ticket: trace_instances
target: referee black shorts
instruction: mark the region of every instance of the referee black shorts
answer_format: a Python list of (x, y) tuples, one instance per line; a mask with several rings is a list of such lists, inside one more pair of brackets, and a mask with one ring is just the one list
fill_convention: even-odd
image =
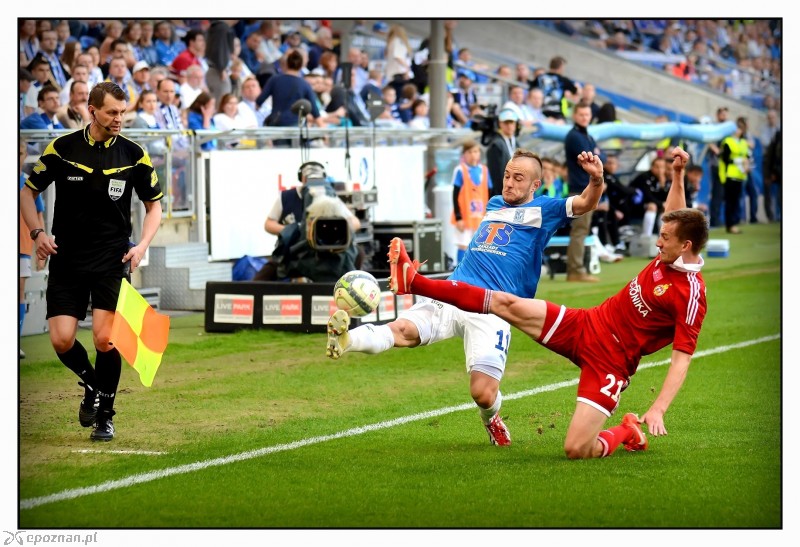
[(122, 277), (119, 273), (104, 273), (94, 274), (90, 272), (85, 272), (80, 274), (57, 272), (51, 272), (46, 292), (47, 310), (46, 318), (65, 315), (75, 317), (80, 321), (85, 319), (90, 301), (93, 309), (99, 309), (112, 311), (116, 310)]

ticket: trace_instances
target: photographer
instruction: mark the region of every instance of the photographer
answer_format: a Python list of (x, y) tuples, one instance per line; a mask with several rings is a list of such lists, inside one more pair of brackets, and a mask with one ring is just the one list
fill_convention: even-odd
[(486, 151), (486, 160), (491, 181), (498, 181), (492, 189), (492, 195), (499, 195), (502, 191), (502, 184), (505, 168), (517, 146), (516, 137), (519, 127), (519, 118), (515, 112), (505, 108), (499, 114), (497, 118), (499, 126), (499, 131), (495, 130), (490, 136)]

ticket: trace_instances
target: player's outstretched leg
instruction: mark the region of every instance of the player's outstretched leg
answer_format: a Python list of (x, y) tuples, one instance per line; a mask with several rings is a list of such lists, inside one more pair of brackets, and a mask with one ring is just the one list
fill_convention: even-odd
[(350, 336), (348, 332), (351, 319), (345, 310), (337, 310), (330, 318), (327, 325), (327, 333), (328, 337), (326, 351), (326, 355), (330, 358), (337, 359), (344, 353), (345, 353), (350, 345)]
[(630, 440), (623, 443), (627, 451), (639, 451), (646, 450), (648, 446), (648, 440), (645, 434), (641, 429), (638, 416), (633, 413), (626, 413), (623, 417), (621, 425), (622, 425), (629, 429), (632, 433)]
[(417, 267), (419, 263), (410, 259), (406, 251), (402, 238), (395, 237), (390, 242), (388, 255), (390, 264), (390, 271), (389, 288), (393, 293), (398, 295), (411, 294), (411, 284), (417, 273)]

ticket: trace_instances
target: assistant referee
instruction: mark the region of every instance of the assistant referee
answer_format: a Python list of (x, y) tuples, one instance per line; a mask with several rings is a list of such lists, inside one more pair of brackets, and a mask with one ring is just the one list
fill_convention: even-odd
[[(110, 441), (114, 436), (113, 422), (115, 397), (121, 374), (121, 356), (109, 339), (122, 278), (130, 279), (130, 273), (136, 269), (160, 225), (162, 191), (149, 156), (143, 147), (120, 134), (127, 105), (125, 92), (113, 82), (100, 82), (89, 94), (88, 109), (93, 121), (86, 128), (56, 138), (48, 144), (20, 193), (20, 210), (27, 225), (33, 228), (29, 236), (37, 243), (37, 255), (41, 260), (51, 256), (47, 293), (47, 316), (51, 342), (60, 360), (80, 378), (85, 393), (79, 408), (79, 422), (84, 427), (94, 427), (90, 436), (91, 440)], [(57, 187), (51, 236), (46, 233), (36, 213), (34, 198), (53, 184)], [(93, 338), (96, 351), (95, 367), (91, 364), (86, 350), (76, 338), (79, 320), (85, 319), (91, 297)], [(132, 244), (131, 201), (134, 189), (146, 208), (141, 240)]]

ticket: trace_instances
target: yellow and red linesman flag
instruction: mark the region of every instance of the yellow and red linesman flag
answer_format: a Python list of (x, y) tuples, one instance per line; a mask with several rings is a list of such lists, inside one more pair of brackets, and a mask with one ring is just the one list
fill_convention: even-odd
[(150, 388), (168, 342), (170, 320), (168, 316), (157, 313), (126, 279), (123, 278), (111, 331), (110, 340), (125, 359), (138, 372), (142, 384)]

